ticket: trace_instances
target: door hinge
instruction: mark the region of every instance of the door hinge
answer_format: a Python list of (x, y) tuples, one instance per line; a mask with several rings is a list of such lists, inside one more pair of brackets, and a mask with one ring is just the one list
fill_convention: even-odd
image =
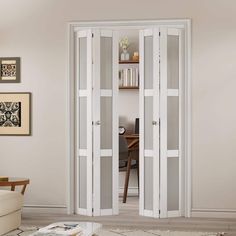
[(161, 32), (159, 32), (159, 36), (161, 36)]
[(94, 33), (92, 33), (92, 39), (94, 37)]
[(159, 216), (161, 212), (159, 209)]

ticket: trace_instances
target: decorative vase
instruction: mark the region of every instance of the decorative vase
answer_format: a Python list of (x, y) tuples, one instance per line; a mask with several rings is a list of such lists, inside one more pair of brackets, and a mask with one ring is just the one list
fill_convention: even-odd
[(130, 57), (129, 52), (128, 54), (127, 49), (123, 49), (123, 52), (121, 54), (121, 61), (128, 61)]

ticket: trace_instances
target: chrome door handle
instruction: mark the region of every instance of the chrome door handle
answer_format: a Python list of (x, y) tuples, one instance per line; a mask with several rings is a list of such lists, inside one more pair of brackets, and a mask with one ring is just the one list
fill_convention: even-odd
[(96, 125), (101, 125), (101, 122), (100, 121), (96, 121), (95, 124)]

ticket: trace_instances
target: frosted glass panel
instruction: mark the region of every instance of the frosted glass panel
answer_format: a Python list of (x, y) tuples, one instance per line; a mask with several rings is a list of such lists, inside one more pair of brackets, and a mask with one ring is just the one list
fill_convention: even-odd
[(85, 38), (80, 38), (79, 41), (79, 89), (86, 89), (87, 87), (87, 39)]
[(87, 158), (84, 156), (80, 156), (78, 162), (79, 160), (79, 175), (78, 180), (79, 188), (79, 208), (87, 208), (87, 174)]
[(112, 157), (101, 157), (101, 209), (111, 209), (112, 207)]
[(177, 157), (167, 158), (167, 209), (168, 211), (175, 210), (179, 210), (179, 158)]
[(112, 97), (101, 97), (101, 149), (112, 149)]
[(101, 89), (112, 89), (112, 38), (108, 37), (101, 37), (101, 59), (100, 57), (101, 63)]
[(147, 210), (153, 210), (153, 157), (144, 157), (144, 209)]
[(179, 148), (179, 97), (168, 97), (167, 102), (167, 146), (168, 150), (178, 150)]
[(144, 38), (144, 89), (153, 89), (153, 37), (151, 36), (149, 36)]
[(145, 150), (149, 149), (153, 149), (153, 127), (152, 123), (153, 119), (153, 97), (145, 96), (144, 101), (144, 148)]
[(79, 137), (79, 141), (78, 145), (79, 149), (86, 149), (87, 147), (87, 98), (85, 97), (79, 97), (78, 108), (79, 128), (78, 126)]
[(172, 36), (168, 35), (167, 42), (167, 80), (168, 88), (171, 89), (178, 89), (179, 85), (179, 36)]

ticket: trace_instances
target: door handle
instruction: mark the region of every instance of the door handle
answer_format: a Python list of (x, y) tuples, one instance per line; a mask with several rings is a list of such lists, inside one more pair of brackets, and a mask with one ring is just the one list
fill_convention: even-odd
[(157, 121), (152, 121), (152, 125), (156, 125), (155, 126), (157, 125)]
[(95, 125), (99, 126), (97, 125), (101, 125), (101, 122), (100, 121), (96, 121), (95, 124)]

